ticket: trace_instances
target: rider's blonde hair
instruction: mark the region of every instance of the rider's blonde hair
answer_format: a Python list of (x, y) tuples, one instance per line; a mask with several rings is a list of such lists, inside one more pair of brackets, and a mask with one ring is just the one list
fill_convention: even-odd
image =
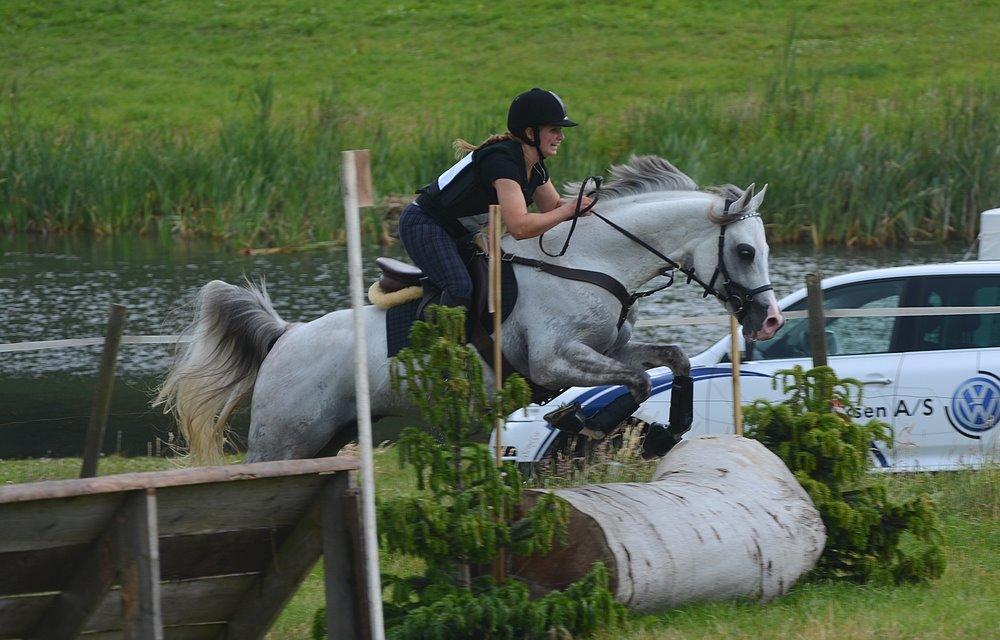
[(475, 145), (465, 140), (460, 138), (453, 141), (452, 145), (455, 151), (455, 157), (460, 158), (477, 149), (497, 143), (506, 140), (517, 139), (509, 132), (502, 134), (493, 134), (478, 145)]

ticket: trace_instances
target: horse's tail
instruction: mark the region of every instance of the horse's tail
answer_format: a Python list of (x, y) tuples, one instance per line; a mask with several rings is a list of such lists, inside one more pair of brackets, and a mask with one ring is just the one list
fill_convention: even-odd
[(194, 320), (181, 334), (189, 340), (179, 343), (174, 363), (160, 388), (153, 405), (162, 405), (164, 413), (172, 413), (177, 421), (182, 438), (195, 464), (222, 464), (228, 419), (240, 400), (252, 390), (261, 364), (274, 344), (289, 326), (274, 309), (263, 282), (257, 284), (249, 280), (241, 288), (216, 279), (202, 287), (194, 301), (195, 313)]

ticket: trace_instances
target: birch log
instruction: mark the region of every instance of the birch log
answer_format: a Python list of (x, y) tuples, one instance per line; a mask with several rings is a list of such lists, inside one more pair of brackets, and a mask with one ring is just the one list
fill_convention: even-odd
[[(825, 527), (811, 500), (781, 460), (758, 442), (738, 436), (708, 436), (683, 441), (661, 461), (650, 483), (615, 483), (554, 490), (571, 505), (567, 547), (556, 546), (548, 555), (514, 559), (514, 573), (539, 592), (562, 588), (582, 577), (597, 560), (605, 562), (617, 600), (635, 611), (653, 611), (691, 601), (742, 598), (769, 599), (783, 594), (816, 563), (825, 545)], [(531, 504), (534, 491), (526, 494), (526, 504)]]

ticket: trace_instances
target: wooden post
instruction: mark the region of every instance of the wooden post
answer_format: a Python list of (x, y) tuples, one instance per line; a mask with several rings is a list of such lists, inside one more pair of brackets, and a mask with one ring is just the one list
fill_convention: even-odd
[(362, 513), (365, 563), (367, 574), (366, 582), (371, 634), (372, 640), (384, 640), (384, 628), (375, 509), (375, 489), (371, 426), (370, 396), (367, 360), (366, 329), (364, 319), (364, 300), (365, 290), (363, 282), (359, 200), (358, 193), (365, 191), (363, 185), (359, 188), (358, 176), (370, 175), (370, 170), (363, 168), (359, 173), (358, 162), (367, 165), (367, 150), (357, 151), (343, 151), (342, 156), (342, 182), (348, 246), (348, 264), (354, 323), (355, 355), (355, 389), (361, 472)]
[(155, 489), (147, 488), (129, 496), (118, 523), (119, 547), (119, 572), (121, 583), (121, 593), (123, 624), (123, 639), (128, 640), (163, 640), (160, 583), (159, 540), (156, 494)]
[(806, 276), (808, 315), (808, 324), (813, 367), (824, 366), (828, 365), (828, 357), (825, 327), (824, 305), (821, 284), (821, 275), (817, 273), (811, 273)]
[[(490, 290), (489, 301), (490, 309), (493, 314), (493, 339), (494, 345), (493, 362), (495, 399), (499, 396), (503, 386), (502, 367), (502, 278), (501, 245), (502, 220), (500, 206), (491, 204), (489, 211), (489, 256)], [(502, 436), (504, 424), (504, 417), (498, 414), (495, 425), (495, 455), (497, 467), (502, 467)], [(503, 584), (505, 577), (505, 554), (503, 548), (498, 548), (494, 564), (494, 577), (498, 584)], [(503, 516), (496, 513), (498, 518)]]
[(743, 419), (741, 401), (740, 368), (741, 357), (739, 336), (740, 328), (735, 316), (730, 315), (731, 352), (732, 372), (732, 388), (734, 433), (739, 436), (743, 436)]
[[(494, 389), (497, 394), (502, 390), (502, 289), (501, 238), (501, 229), (502, 223), (499, 205), (491, 205), (489, 211), (489, 264), (490, 286), (489, 304), (490, 310), (493, 314), (493, 331), (494, 351), (493, 355), (494, 381)], [(502, 445), (501, 441), (504, 421), (502, 416), (498, 416), (495, 425), (495, 453), (497, 466), (502, 466)]]
[(101, 362), (84, 449), (80, 478), (96, 477), (99, 457), (108, 416), (113, 386), (116, 361), (127, 310), (125, 306), (113, 303), (110, 310)]
[[(339, 637), (335, 634), (343, 631), (342, 637), (370, 640), (371, 634), (368, 615), (366, 576), (363, 553), (364, 543), (361, 524), (361, 501), (359, 489), (348, 482), (348, 487), (342, 492), (338, 506), (326, 504), (323, 517), (324, 535), (324, 566), (327, 584), (326, 593), (328, 639)], [(333, 619), (330, 616), (341, 616), (345, 605), (338, 605), (340, 609), (330, 610), (338, 596), (341, 600), (352, 597), (353, 617), (356, 625), (352, 633), (348, 633), (343, 620)], [(331, 526), (346, 527), (348, 542), (345, 548), (329, 538), (326, 529)], [(334, 589), (331, 593), (331, 582)], [(350, 576), (346, 581), (344, 576)], [(346, 564), (344, 557), (347, 553)]]

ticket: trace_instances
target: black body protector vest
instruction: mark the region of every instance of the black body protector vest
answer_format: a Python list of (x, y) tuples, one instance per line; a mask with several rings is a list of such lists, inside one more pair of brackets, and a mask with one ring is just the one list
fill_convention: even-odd
[(538, 163), (528, 179), (521, 144), (515, 140), (504, 140), (476, 150), (468, 154), (428, 185), (418, 190), (417, 204), (455, 238), (463, 238), (481, 230), (488, 220), (489, 205), (498, 204), (498, 197), (492, 182), (500, 178), (512, 179), (520, 185), (526, 204), (531, 205), (534, 191), (549, 179), (543, 164)]

